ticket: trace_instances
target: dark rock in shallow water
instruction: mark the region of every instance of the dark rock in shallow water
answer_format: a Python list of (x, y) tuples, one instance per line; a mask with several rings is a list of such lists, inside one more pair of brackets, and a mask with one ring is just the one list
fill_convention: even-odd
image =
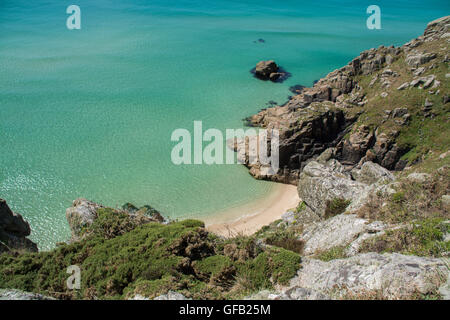
[(261, 38), (252, 42), (256, 43), (265, 43), (266, 41), (264, 39)]
[(0, 253), (5, 251), (16, 250), (25, 250), (34, 252), (38, 251), (37, 245), (26, 237), (30, 235), (31, 231), (29, 224), (23, 218), (20, 214), (15, 213), (10, 209), (5, 200), (0, 199)]
[(279, 104), (275, 101), (271, 100), (267, 102), (266, 105), (271, 106), (269, 107), (276, 106)]
[(305, 89), (306, 87), (302, 85), (294, 85), (289, 88), (289, 92), (290, 91), (295, 94), (301, 94), (304, 88)]
[(280, 67), (272, 59), (267, 61), (260, 61), (250, 72), (254, 74), (256, 78), (263, 80), (269, 80), (273, 82), (282, 82), (291, 76), (291, 74), (285, 71)]
[(257, 77), (263, 80), (267, 80), (270, 78), (270, 74), (275, 73), (278, 71), (278, 65), (272, 60), (268, 60), (270, 61), (260, 61), (256, 66), (254, 70), (256, 78)]

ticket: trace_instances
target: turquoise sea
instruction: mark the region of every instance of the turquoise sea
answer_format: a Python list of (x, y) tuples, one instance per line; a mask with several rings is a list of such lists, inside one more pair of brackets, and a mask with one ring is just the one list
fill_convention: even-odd
[[(169, 140), (175, 128), (193, 129), (193, 120), (203, 120), (203, 128), (240, 128), (244, 118), (267, 106), (268, 101), (284, 102), (290, 94), (289, 87), (296, 84), (309, 85), (329, 72), (344, 65), (363, 50), (382, 45), (400, 45), (422, 33), (427, 22), (450, 13), (450, 1), (367, 1), (328, 0), (318, 1), (286, 0), (152, 0), (76, 0), (69, 2), (58, 0), (0, 0), (0, 197), (30, 222), (33, 232), (31, 237), (44, 250), (69, 237), (64, 211), (76, 197), (83, 197), (115, 207), (129, 201), (138, 205), (150, 204), (172, 218), (203, 216), (265, 197), (271, 191), (272, 183), (253, 180), (244, 167), (237, 165), (204, 165), (176, 166), (169, 160), (174, 143)], [(274, 59), (293, 75), (281, 85), (254, 79), (249, 70), (262, 59)], [(372, 4), (380, 5), (382, 15), (382, 30), (366, 29), (366, 8)], [(81, 7), (81, 30), (68, 30), (66, 9), (71, 3)]]

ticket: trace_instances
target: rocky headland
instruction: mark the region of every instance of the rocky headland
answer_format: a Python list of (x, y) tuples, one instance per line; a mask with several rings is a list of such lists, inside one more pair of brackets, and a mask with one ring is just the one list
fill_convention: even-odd
[[(450, 299), (450, 181), (449, 66), (450, 16), (428, 23), (424, 34), (401, 47), (382, 47), (363, 52), (346, 66), (334, 71), (310, 88), (303, 88), (284, 105), (266, 109), (248, 118), (249, 125), (280, 129), (280, 170), (274, 175), (266, 175), (267, 170), (259, 164), (246, 164), (254, 177), (295, 185), (301, 202), (277, 220), (253, 234), (226, 238), (208, 231), (203, 222), (194, 220), (168, 221), (152, 206), (136, 207), (129, 203), (120, 208), (109, 208), (84, 199), (75, 200), (65, 214), (72, 232), (72, 239), (49, 252), (38, 253), (26, 238), (30, 232), (28, 224), (0, 200), (0, 234), (4, 253), (0, 255), (0, 289), (0, 299), (45, 299), (49, 297), (60, 299), (285, 299), (294, 300), (347, 299)], [(69, 290), (65, 285), (67, 266), (79, 265), (84, 275), (81, 290)]]

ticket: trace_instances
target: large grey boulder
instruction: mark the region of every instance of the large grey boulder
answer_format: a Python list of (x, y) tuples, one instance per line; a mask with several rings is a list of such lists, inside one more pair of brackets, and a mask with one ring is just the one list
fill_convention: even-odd
[(310, 255), (316, 252), (323, 251), (339, 246), (346, 246), (363, 233), (370, 229), (367, 220), (359, 218), (355, 215), (341, 214), (324, 221), (308, 225), (302, 233), (301, 238), (305, 242), (304, 253), (306, 255)]
[(405, 178), (408, 180), (415, 183), (424, 183), (429, 181), (433, 178), (432, 177), (430, 174), (424, 173), (419, 173), (415, 172), (410, 174)]
[(54, 298), (35, 293), (24, 292), (24, 291), (13, 289), (0, 289), (0, 300), (55, 300)]
[(434, 53), (417, 53), (415, 54), (411, 54), (407, 56), (405, 62), (409, 65), (413, 67), (417, 67), (430, 61), (436, 58), (438, 56)]
[(298, 190), (299, 196), (306, 204), (310, 208), (321, 217), (324, 216), (327, 204), (327, 201), (331, 201), (335, 199), (343, 199), (353, 201), (361, 197), (364, 193), (368, 185), (357, 181), (351, 180), (349, 175), (341, 172), (327, 165), (321, 164), (315, 161), (310, 161), (305, 167), (300, 176), (298, 184)]
[(288, 300), (329, 300), (332, 298), (331, 297), (325, 294), (315, 290), (308, 288), (307, 288), (294, 287), (290, 289), (285, 291), (284, 293)]
[(377, 182), (381, 179), (386, 182), (390, 182), (395, 180), (394, 176), (391, 172), (379, 165), (369, 161), (363, 164), (360, 169), (354, 169), (351, 173), (353, 178), (357, 181), (367, 184), (372, 184)]
[(297, 287), (306, 288), (332, 295), (336, 298), (346, 297), (348, 294), (364, 296), (368, 294), (379, 294), (388, 299), (408, 299), (416, 295), (424, 295), (438, 292), (440, 287), (444, 286), (449, 276), (448, 259), (440, 259), (401, 255), (396, 253), (388, 254), (367, 253), (348, 258), (324, 262), (319, 260), (305, 258), (297, 276), (291, 280), (290, 287)]
[(0, 199), (0, 253), (5, 251), (14, 250), (24, 250), (36, 252), (38, 251), (37, 245), (26, 237), (31, 234), (31, 229), (27, 221), (25, 221), (21, 215), (12, 211), (7, 204), (5, 200)]
[(255, 76), (263, 80), (269, 80), (271, 74), (279, 72), (278, 71), (278, 65), (272, 60), (268, 60), (270, 61), (261, 61), (256, 65), (255, 72)]
[(364, 163), (360, 169), (353, 169), (350, 174), (346, 171), (347, 169), (335, 159), (331, 159), (325, 163), (320, 163), (316, 161), (312, 161), (307, 164), (300, 176), (298, 184), (298, 192), (299, 196), (314, 213), (323, 218), (327, 207), (327, 203), (336, 199), (343, 199), (351, 202), (346, 209), (346, 213), (354, 213), (367, 203), (371, 195), (375, 193), (390, 194), (396, 192), (389, 186), (395, 179), (394, 175), (384, 168), (379, 165), (369, 161)]

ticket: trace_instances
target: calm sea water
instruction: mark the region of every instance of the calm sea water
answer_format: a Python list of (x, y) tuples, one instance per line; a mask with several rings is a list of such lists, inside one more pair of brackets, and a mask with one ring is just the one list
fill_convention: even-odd
[[(332, 0), (317, 1), (241, 0), (185, 0), (167, 1), (79, 0), (68, 2), (57, 0), (0, 0), (0, 197), (5, 198), (15, 211), (22, 213), (32, 226), (32, 239), (38, 242), (41, 249), (48, 249), (70, 236), (64, 212), (74, 198), (85, 197), (114, 207), (129, 201), (139, 205), (150, 204), (172, 218), (205, 215), (267, 196), (272, 183), (253, 180), (242, 166), (174, 166), (170, 160), (172, 131), (177, 128), (192, 129), (194, 120), (202, 120), (204, 128), (241, 128), (243, 118), (263, 108), (269, 100), (284, 102), (290, 93), (288, 87), (296, 84), (309, 85), (332, 70), (342, 66), (363, 50), (381, 45), (399, 45), (421, 34), (428, 21), (450, 13), (449, 1), (375, 1), (382, 9), (382, 30), (372, 31), (366, 29), (366, 8), (373, 2)], [(293, 75), (282, 85), (255, 80), (248, 71), (261, 59), (274, 59)], [(67, 31), (65, 9), (70, 4), (80, 5), (82, 14), (82, 30)], [(254, 42), (261, 37), (265, 42)]]

